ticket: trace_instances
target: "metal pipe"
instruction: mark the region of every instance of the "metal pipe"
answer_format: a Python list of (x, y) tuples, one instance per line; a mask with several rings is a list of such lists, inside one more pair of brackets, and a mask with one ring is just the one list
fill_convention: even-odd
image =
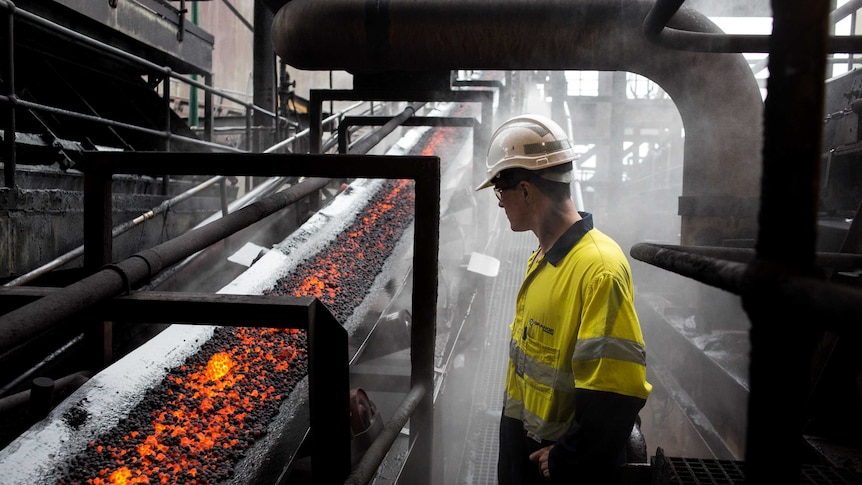
[(757, 265), (725, 260), (689, 251), (689, 248), (638, 242), (632, 246), (630, 253), (633, 258), (674, 273), (740, 296), (745, 300), (758, 301), (772, 309), (786, 308), (788, 313), (811, 317), (806, 322), (807, 326), (820, 330), (829, 330), (850, 338), (858, 338), (862, 333), (862, 327), (858, 324), (862, 319), (862, 295), (857, 288), (828, 282), (823, 279), (779, 273)]
[[(287, 181), (287, 177), (274, 177), (259, 185), (239, 199), (229, 204), (227, 212), (232, 212), (271, 193), (276, 190)], [(167, 269), (152, 280), (146, 287), (149, 289), (155, 288), (194, 260), (199, 254), (199, 252), (189, 256), (179, 263)], [(266, 149), (263, 153), (273, 153), (290, 143), (308, 135), (310, 129), (306, 129)], [(358, 102), (327, 118), (327, 122), (333, 120), (347, 112), (351, 111), (364, 103)], [(223, 213), (216, 213), (203, 221), (195, 227), (201, 227), (222, 217)]]
[[(189, 109), (188, 122), (191, 127), (196, 127), (199, 123), (199, 105), (198, 92), (197, 88), (193, 86), (189, 86)], [(198, 2), (194, 1), (191, 6), (191, 20), (194, 25), (199, 25), (199, 13)], [(197, 81), (197, 74), (192, 74), (190, 79)]]
[(344, 485), (366, 485), (371, 481), (392, 445), (426, 394), (425, 388), (421, 385), (415, 385), (410, 390), (393, 414), (376, 439), (372, 443), (346, 480)]
[[(228, 213), (232, 212), (269, 195), (280, 187), (287, 181), (287, 177), (273, 177), (258, 185), (244, 195), (244, 196), (228, 205)], [(190, 255), (178, 263), (166, 269), (154, 278), (146, 285), (141, 289), (151, 290), (156, 288), (165, 281), (170, 278), (200, 255), (200, 251)], [(223, 217), (223, 213), (220, 211), (213, 214), (209, 217), (195, 226), (195, 229), (202, 227)]]
[[(67, 395), (88, 381), (91, 376), (85, 372), (79, 372), (77, 373), (62, 377), (52, 382), (52, 390), (55, 398)], [(33, 394), (31, 390), (26, 390), (0, 399), (0, 416), (4, 416), (8, 413), (27, 405), (31, 400)]]
[(14, 21), (15, 5), (10, 1), (0, 0), (0, 10), (3, 22), (7, 27), (4, 39), (6, 43), (0, 63), (0, 74), (5, 81), (6, 91), (10, 104), (8, 112), (4, 114), (5, 118), (5, 124), (2, 156), (4, 163), (4, 183), (7, 188), (15, 188), (16, 148), (15, 142), (16, 134), (16, 111), (17, 99), (15, 91), (14, 48)]
[(251, 22), (248, 21), (232, 4), (229, 0), (223, 0), (223, 2), (234, 15), (238, 19), (245, 25), (250, 32), (254, 32), (254, 27)]
[(830, 22), (834, 24), (849, 16), (854, 15), (862, 6), (862, 0), (848, 0), (830, 13)]
[[(162, 81), (163, 85), (162, 88), (162, 104), (164, 111), (164, 133), (166, 134), (165, 139), (165, 151), (171, 151), (171, 140), (172, 136), (171, 125), (171, 115), (172, 111), (170, 105), (170, 83), (169, 81), (171, 70), (170, 68), (164, 68), (165, 76)], [(165, 193), (167, 193), (167, 187), (165, 187)]]
[(355, 154), (365, 154), (369, 151), (387, 136), (392, 133), (395, 129), (402, 125), (405, 120), (413, 116), (417, 110), (424, 106), (425, 102), (418, 102), (407, 106), (403, 111), (379, 128), (373, 131), (358, 141), (348, 149), (348, 153)]
[[(311, 129), (306, 128), (290, 137), (275, 144), (264, 151), (264, 153), (272, 153), (292, 142), (309, 135)], [(344, 114), (358, 107), (365, 103), (361, 101), (351, 105), (344, 109), (330, 116), (323, 120), (323, 123), (328, 123), (340, 117)]]
[[(287, 177), (274, 177), (259, 185), (239, 199), (228, 206), (228, 212), (232, 212), (240, 208), (269, 194), (273, 191), (277, 189), (287, 181)], [(151, 283), (145, 287), (149, 289), (155, 288), (173, 275), (178, 271), (193, 261), (199, 254), (199, 252), (189, 256), (181, 262), (166, 270), (151, 281)], [(272, 153), (292, 142), (302, 138), (309, 134), (309, 129), (305, 129), (286, 139), (266, 149), (263, 153)], [(363, 102), (358, 102), (327, 118), (326, 121), (331, 121), (356, 108), (363, 104)], [(195, 227), (200, 227), (218, 219), (223, 215), (221, 213), (217, 213), (210, 216)]]
[(229, 152), (243, 152), (243, 150), (202, 140), (176, 135), (168, 132), (150, 129), (96, 116), (39, 104), (24, 100), (18, 99), (14, 96), (0, 96), (0, 102), (5, 102), (22, 107), (97, 123), (113, 127), (118, 127), (159, 137), (177, 140), (192, 144)]
[[(13, 49), (12, 30), (13, 19), (15, 15), (28, 22), (60, 33), (70, 37), (81, 43), (158, 72), (165, 72), (168, 77), (175, 79), (188, 85), (203, 90), (208, 96), (214, 93), (222, 98), (243, 105), (248, 105), (247, 101), (231, 95), (227, 92), (213, 87), (208, 83), (203, 83), (193, 78), (178, 74), (163, 66), (157, 64), (74, 31), (24, 10), (15, 8), (14, 4), (7, 0), (0, 0), (0, 7), (9, 12), (9, 20), (10, 28), (8, 29), (9, 49)], [(254, 110), (271, 117), (278, 117), (275, 113), (252, 105)], [(14, 91), (10, 91), (10, 97), (5, 99), (0, 96), (0, 101), (12, 102), (14, 108)], [(211, 75), (206, 74), (207, 81), (211, 81)], [(192, 138), (178, 137), (191, 142)], [(215, 147), (223, 147), (217, 144), (211, 145)]]
[(318, 178), (309, 178), (302, 183), (257, 202), (225, 217), (219, 221), (196, 229), (149, 249), (138, 253), (116, 264), (107, 266), (95, 273), (35, 302), (0, 316), (0, 353), (5, 353), (56, 326), (92, 305), (127, 291), (161, 272), (165, 268), (196, 252), (201, 250), (311, 194), (325, 187), (330, 179)]
[[(63, 34), (77, 41), (120, 58), (150, 69), (159, 72), (163, 71), (164, 67), (130, 53), (104, 43), (84, 35), (31, 13), (25, 10), (18, 9), (14, 12), (23, 19), (31, 23)], [(241, 104), (245, 104), (245, 100), (240, 99), (220, 90), (204, 84), (190, 78), (171, 72), (170, 77), (199, 88), (209, 92), (213, 92), (225, 99)]]
[[(718, 259), (742, 263), (750, 263), (756, 258), (756, 250), (749, 248), (716, 247), (702, 246), (686, 246), (659, 244), (651, 244), (657, 248), (666, 249)], [(862, 269), (862, 254), (854, 253), (818, 252), (815, 259), (817, 267), (834, 271), (851, 271)]]
[[(156, 215), (165, 212), (177, 204), (190, 198), (211, 185), (222, 180), (225, 176), (216, 176), (170, 199), (163, 202), (151, 210), (131, 220), (114, 227), (111, 234), (114, 238), (151, 219)], [(1, 286), (8, 287), (18, 286), (31, 281), (83, 255), (84, 246), (82, 245), (37, 268), (6, 283)]]
[(213, 94), (212, 90), (213, 76), (211, 73), (204, 76), (205, 85), (211, 89), (204, 91), (204, 118), (205, 116), (204, 139), (209, 142), (212, 142), (213, 138), (212, 136), (215, 122), (214, 123), (213, 104)]
[[(285, 62), (296, 68), (314, 70), (347, 70), (360, 78), (384, 69), (407, 72), (448, 71), (463, 69), (511, 70), (590, 70), (635, 72), (656, 82), (674, 101), (682, 118), (685, 134), (682, 197), (704, 197), (714, 195), (744, 199), (758, 196), (761, 165), (750, 162), (752, 154), (761, 153), (763, 103), (759, 86), (745, 57), (739, 54), (718, 55), (659, 48), (643, 34), (643, 21), (655, 3), (650, 0), (584, 0), (579, 2), (508, 0), (489, 10), (487, 0), (417, 0), (409, 2), (381, 2), (372, 11), (365, 0), (322, 2), (311, 0), (291, 0), (278, 11), (273, 20), (273, 47)], [(682, 215), (682, 244), (716, 244), (715, 239), (753, 239), (756, 233), (756, 217), (748, 213), (730, 213), (719, 215)], [(722, 32), (709, 18), (689, 8), (675, 14), (673, 27), (691, 31)], [(320, 95), (312, 89), (309, 124), (314, 131), (321, 121), (315, 118)], [(319, 132), (311, 131), (312, 153), (319, 144)], [(324, 24), (334, 28), (319, 29)]]
[(631, 256), (639, 260), (686, 277), (691, 278), (711, 286), (736, 294), (741, 294), (744, 288), (745, 280), (744, 276), (748, 266), (744, 263), (722, 260), (710, 256), (691, 253), (673, 246), (644, 243), (635, 243), (630, 250)]
[[(662, 46), (674, 49), (701, 52), (726, 53), (770, 53), (770, 35), (732, 35), (721, 33), (696, 32), (668, 27), (674, 16), (680, 9), (684, 0), (657, 0), (654, 7), (644, 21), (644, 33), (653, 41)], [(830, 36), (827, 41), (827, 53), (849, 53), (862, 52), (862, 36)], [(833, 22), (837, 22), (858, 9), (859, 5), (843, 5), (834, 11)]]
[(250, 152), (253, 151), (252, 134), (252, 123), (253, 103), (244, 103), (245, 111), (245, 145), (245, 150)]
[(177, 40), (181, 42), (183, 41), (185, 30), (185, 14), (187, 10), (185, 6), (186, 0), (180, 0), (180, 8), (177, 12), (177, 25), (178, 29), (177, 34)]
[(51, 409), (54, 399), (55, 384), (54, 380), (48, 377), (36, 377), (31, 383), (29, 394), (29, 411), (31, 415), (40, 419), (44, 418)]
[(38, 372), (47, 365), (54, 361), (60, 356), (64, 354), (76, 345), (82, 342), (84, 337), (83, 334), (79, 334), (65, 343), (28, 370), (24, 372), (0, 389), (0, 398), (6, 395), (9, 391), (17, 386), (26, 379)]

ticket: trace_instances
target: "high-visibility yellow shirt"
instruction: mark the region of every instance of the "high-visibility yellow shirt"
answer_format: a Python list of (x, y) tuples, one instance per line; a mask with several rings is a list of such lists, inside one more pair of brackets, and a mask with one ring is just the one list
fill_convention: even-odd
[(583, 219), (573, 225), (543, 258), (538, 258), (538, 250), (529, 258), (527, 271), (517, 296), (515, 317), (512, 323), (506, 386), (505, 415), (523, 421), (528, 434), (535, 439), (555, 440), (570, 428), (575, 416), (575, 388), (610, 392), (646, 399), (653, 388), (646, 380), (645, 345), (634, 305), (633, 284), (628, 260), (616, 242), (593, 227), (591, 214), (582, 212)]

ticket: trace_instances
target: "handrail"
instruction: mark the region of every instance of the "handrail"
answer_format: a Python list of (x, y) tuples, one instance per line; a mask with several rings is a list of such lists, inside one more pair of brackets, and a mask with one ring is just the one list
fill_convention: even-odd
[[(308, 426), (316, 432), (311, 437), (315, 449), (330, 451), (326, 456), (322, 453), (312, 460), (324, 470), (315, 474), (315, 483), (336, 483), (348, 475), (350, 464), (350, 435), (348, 390), (349, 386), (348, 339), (347, 331), (321, 301), (313, 297), (270, 298), (263, 295), (242, 295), (176, 292), (136, 292), (89, 305), (86, 309), (93, 317), (113, 320), (121, 318), (130, 323), (153, 323), (233, 327), (237, 326), (263, 328), (298, 329), (307, 331)], [(2, 292), (7, 298), (17, 294), (31, 301), (24, 305), (36, 305), (40, 299), (51, 298), (63, 292), (65, 288), (37, 288), (26, 291), (14, 290)], [(247, 319), (250, 314), (254, 315), (254, 320)]]
[[(232, 95), (228, 91), (214, 88), (195, 79), (178, 74), (169, 69), (76, 32), (17, 7), (10, 0), (0, 0), (0, 10), (6, 10), (10, 13), (9, 45), (9, 60), (11, 73), (11, 65), (14, 61), (11, 53), (14, 49), (14, 38), (11, 27), (12, 18), (16, 15), (27, 21), (59, 32), (91, 46), (105, 51), (148, 68), (185, 83), (245, 107), (247, 115), (246, 130), (250, 130), (250, 111), (257, 111), (271, 118), (283, 118), (277, 114)], [(5, 95), (0, 95), (0, 102), (10, 103), (12, 107), (12, 115), (14, 118), (14, 108), (18, 106), (76, 118), (106, 125), (140, 132), (172, 140), (176, 140), (219, 150), (241, 153), (249, 151), (194, 138), (174, 134), (167, 130), (160, 131), (104, 118), (18, 99), (13, 91)], [(308, 135), (309, 130), (305, 129), (265, 150), (264, 153), (273, 152), (290, 143)], [(326, 122), (332, 121), (361, 105), (363, 102), (358, 102), (327, 118)], [(6, 136), (10, 139), (5, 142), (14, 144), (14, 136)], [(12, 162), (6, 166), (14, 166), (14, 150)], [(15, 184), (7, 183), (7, 187)]]
[[(745, 35), (686, 31), (667, 27), (668, 23), (683, 4), (685, 0), (657, 0), (644, 20), (643, 31), (647, 38), (663, 46), (679, 50), (701, 52), (730, 53), (770, 53), (769, 44), (771, 35)], [(828, 40), (827, 53), (853, 53), (862, 52), (862, 36), (830, 36)], [(833, 11), (830, 16), (832, 23), (837, 22), (862, 7), (862, 0), (852, 0)]]
[[(85, 114), (18, 99), (14, 91), (14, 38), (13, 27), (15, 18), (53, 31), (69, 37), (80, 43), (131, 62), (165, 76), (164, 98), (168, 103), (169, 95), (168, 78), (172, 78), (184, 83), (238, 104), (244, 108), (247, 114), (246, 130), (250, 131), (251, 118), (250, 113), (256, 111), (274, 119), (282, 119), (282, 117), (270, 111), (192, 78), (175, 73), (170, 69), (77, 32), (18, 7), (11, 0), (0, 0), (0, 11), (4, 11), (8, 16), (8, 33), (5, 40), (8, 44), (2, 72), (8, 77), (7, 84), (9, 92), (0, 97), (0, 102), (11, 104), (9, 117), (13, 120), (8, 125), (13, 132), (7, 134), (5, 142), (13, 147), (5, 146), (6, 170), (5, 178), (6, 186), (14, 186), (15, 151), (14, 146), (15, 108), (20, 107), (39, 110), (149, 134), (169, 140), (178, 140), (219, 150), (238, 152), (247, 151), (207, 141), (172, 134), (168, 122), (166, 129), (160, 131)], [(205, 103), (205, 108), (208, 112), (206, 118), (211, 119), (209, 111), (212, 109), (210, 103)]]
[(22, 19), (65, 35), (99, 50), (104, 51), (126, 60), (155, 71), (159, 71), (172, 78), (179, 80), (196, 87), (242, 105), (250, 104), (245, 101), (231, 95), (222, 90), (212, 87), (191, 78), (172, 72), (169, 68), (157, 64), (143, 58), (79, 33), (75, 31), (17, 7), (9, 0), (0, 0), (0, 8), (5, 6), (11, 10), (13, 15), (19, 15)]
[[(417, 102), (409, 105), (400, 113), (387, 121), (379, 128), (357, 142), (348, 150), (346, 145), (341, 153), (346, 153), (365, 154), (380, 142), (384, 138), (405, 122), (409, 118), (413, 116), (426, 102)], [(339, 128), (339, 140), (342, 136), (341, 133), (347, 133)]]
[[(154, 208), (132, 220), (115, 226), (112, 230), (112, 236), (116, 237), (149, 220), (179, 203), (191, 197), (207, 187), (226, 178), (223, 176), (216, 176), (170, 199), (163, 202)], [(12, 287), (21, 285), (31, 281), (83, 255), (84, 246), (82, 245), (45, 264), (2, 285), (4, 287)], [(274, 177), (260, 185), (244, 197), (229, 205), (228, 212), (232, 212), (267, 195), (277, 188), (285, 181), (285, 177)], [(264, 150), (264, 153), (272, 153), (287, 144), (302, 138), (308, 135), (310, 130), (306, 129)], [(329, 117), (324, 122), (328, 122), (362, 105), (365, 102), (358, 102)], [(218, 212), (195, 227), (200, 227), (223, 216), (222, 212)], [(177, 265), (184, 266), (195, 256), (193, 255)], [(157, 286), (158, 277), (149, 286)], [(166, 270), (165, 275), (171, 272)]]
[[(287, 177), (282, 176), (280, 177), (272, 177), (256, 186), (240, 198), (228, 205), (227, 212), (229, 214), (256, 202), (270, 195), (277, 190), (287, 181)], [(163, 283), (191, 263), (204, 251), (202, 250), (189, 255), (181, 261), (164, 270), (163, 272), (151, 279), (142, 289), (151, 290), (157, 288)], [(192, 230), (197, 229), (225, 217), (224, 211), (217, 211), (196, 225)]]
[(710, 256), (704, 248), (646, 243), (636, 243), (630, 250), (632, 258), (739, 296), (780, 302), (780, 306), (791, 307), (800, 313), (817, 309), (818, 317), (810, 322), (820, 329), (829, 330), (850, 338), (858, 338), (862, 332), (858, 323), (862, 318), (862, 293), (857, 288), (841, 285), (817, 278), (797, 275), (776, 275), (760, 264), (735, 261), (729, 248), (722, 248), (715, 253), (717, 257)]
[(254, 28), (253, 24), (246, 19), (229, 0), (222, 0), (225, 5), (234, 15), (237, 18), (247, 27), (249, 31), (254, 32)]
[(222, 218), (218, 224), (210, 224), (135, 254), (121, 262), (101, 270), (65, 288), (55, 295), (45, 297), (34, 303), (0, 316), (0, 333), (3, 337), (0, 343), (0, 354), (4, 354), (17, 346), (38, 335), (42, 330), (51, 328), (68, 318), (87, 308), (95, 302), (109, 299), (132, 287), (136, 287), (142, 282), (156, 275), (169, 265), (179, 261), (184, 257), (223, 239), (300, 199), (325, 187), (329, 180), (320, 178), (309, 178), (304, 182)]
[[(411, 463), (429, 463), (432, 454), (433, 428), (434, 346), (436, 339), (436, 296), (439, 241), (440, 158), (413, 156), (397, 157), (354, 155), (287, 155), (277, 158), (264, 154), (242, 154), (239, 160), (233, 154), (133, 153), (89, 153), (85, 164), (85, 174), (110, 181), (110, 174), (117, 165), (114, 159), (119, 155), (124, 156), (123, 172), (134, 173), (139, 170), (163, 172), (174, 166), (181, 175), (211, 171), (226, 174), (301, 176), (308, 177), (305, 182), (196, 230), (136, 254), (116, 264), (104, 267), (90, 276), (0, 316), (0, 354), (11, 351), (50, 328), (57, 326), (68, 318), (130, 290), (183, 257), (270, 215), (325, 185), (333, 174), (348, 177), (414, 179), (415, 207), (413, 245), (414, 263), (412, 305), (414, 316), (411, 332), (411, 397), (403, 409), (410, 413)], [(312, 433), (312, 466), (315, 471), (314, 483), (340, 483), (350, 475), (348, 426), (340, 427), (344, 431), (344, 441), (335, 433)], [(339, 407), (336, 402), (312, 403), (313, 411), (332, 420), (341, 420), (341, 414), (323, 412), (319, 406), (329, 409)]]
[(344, 485), (365, 485), (370, 483), (392, 445), (427, 392), (425, 388), (421, 383), (413, 386), (375, 440), (371, 444), (345, 481)]
[(5, 102), (17, 106), (88, 121), (114, 127), (122, 128), (151, 135), (173, 140), (179, 140), (194, 144), (216, 149), (233, 152), (245, 152), (245, 150), (197, 139), (174, 134), (167, 130), (156, 130), (110, 119), (54, 107), (19, 99), (16, 97), (0, 95), (0, 102)]
[[(6, 0), (0, 0), (0, 24), (4, 24), (6, 32), (3, 38), (6, 44), (0, 52), (0, 75), (4, 80), (4, 86), (8, 95), (14, 97), (15, 93), (14, 70), (14, 22), (13, 14), (15, 6)], [(14, 187), (14, 175), (16, 168), (16, 149), (15, 142), (16, 126), (15, 111), (12, 107), (3, 117), (5, 128), (5, 135), (0, 153), (4, 161), (4, 184), (8, 187)]]
[[(127, 222), (115, 226), (112, 231), (112, 237), (116, 237), (151, 219), (156, 215), (166, 211), (175, 205), (190, 198), (207, 187), (223, 180), (225, 176), (216, 176), (170, 199), (163, 202), (156, 207)], [(11, 287), (18, 286), (31, 281), (75, 259), (84, 254), (84, 246), (80, 245), (74, 249), (35, 269), (4, 284), (3, 287)]]
[[(288, 144), (293, 142), (303, 137), (308, 136), (310, 132), (310, 128), (307, 128), (296, 133), (292, 136), (275, 144), (263, 151), (263, 153), (270, 153), (274, 152)], [(348, 112), (362, 105), (365, 101), (360, 101), (351, 105), (336, 113), (335, 113), (324, 119), (322, 123), (325, 124), (339, 118)], [(373, 100), (372, 102), (372, 110), (373, 108)]]

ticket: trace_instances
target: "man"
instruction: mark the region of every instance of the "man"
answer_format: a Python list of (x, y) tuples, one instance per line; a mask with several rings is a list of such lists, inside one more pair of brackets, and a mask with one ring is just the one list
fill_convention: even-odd
[(515, 117), (502, 124), (492, 137), (487, 160), (487, 179), (476, 190), (492, 187), (514, 231), (533, 231), (540, 245), (528, 259), (526, 274), (517, 296), (515, 317), (512, 325), (504, 407), (500, 428), (499, 484), (567, 483), (590, 484), (614, 483), (615, 468), (626, 461), (625, 448), (639, 413), (652, 389), (646, 380), (645, 347), (633, 300), (633, 285), (629, 263), (619, 245), (593, 227), (592, 214), (578, 211), (570, 197), (575, 153), (564, 131), (549, 118), (533, 115)]

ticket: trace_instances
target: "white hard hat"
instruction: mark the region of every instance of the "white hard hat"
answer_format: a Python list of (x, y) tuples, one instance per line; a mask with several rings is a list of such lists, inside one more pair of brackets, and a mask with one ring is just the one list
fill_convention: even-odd
[[(563, 129), (554, 121), (544, 116), (531, 114), (514, 117), (504, 122), (492, 135), (486, 160), (487, 178), (476, 190), (480, 190), (493, 185), (493, 180), (503, 170), (517, 167), (529, 170), (540, 170), (574, 161), (577, 157), (571, 143)], [(543, 178), (567, 183), (572, 181), (572, 171), (549, 173), (543, 172)]]

